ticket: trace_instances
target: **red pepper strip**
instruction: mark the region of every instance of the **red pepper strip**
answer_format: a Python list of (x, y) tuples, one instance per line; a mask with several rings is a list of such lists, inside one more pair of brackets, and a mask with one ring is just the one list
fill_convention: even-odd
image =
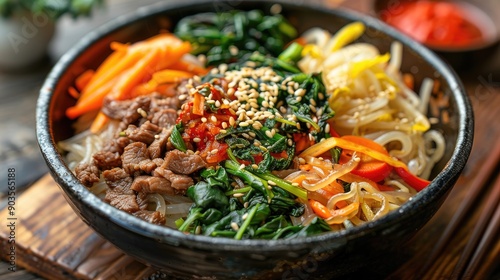
[(416, 176), (410, 172), (406, 169), (401, 167), (396, 167), (395, 170), (398, 175), (411, 187), (418, 191), (418, 192), (422, 190), (430, 184), (430, 181), (426, 180), (423, 179)]
[[(379, 182), (386, 178), (391, 172), (393, 168), (390, 165), (383, 161), (377, 160), (363, 154), (359, 154), (360, 160), (358, 165), (351, 173), (367, 178), (375, 182)], [(385, 148), (372, 140), (358, 136), (350, 135), (346, 135), (341, 137), (341, 138), (363, 146), (370, 149), (384, 154), (388, 156), (389, 154)], [(347, 149), (343, 149), (338, 163), (344, 164), (349, 161), (352, 157), (353, 152)]]

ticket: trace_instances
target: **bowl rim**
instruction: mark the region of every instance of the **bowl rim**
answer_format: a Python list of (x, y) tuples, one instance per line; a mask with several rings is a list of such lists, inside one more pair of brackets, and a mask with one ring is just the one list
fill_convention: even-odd
[(36, 109), (36, 131), (39, 147), (53, 177), (65, 194), (79, 200), (97, 215), (107, 217), (112, 222), (123, 228), (140, 235), (173, 244), (206, 249), (240, 251), (246, 248), (251, 249), (257, 248), (261, 251), (274, 251), (307, 246), (321, 244), (327, 240), (335, 239), (347, 241), (372, 233), (385, 227), (385, 224), (393, 224), (399, 221), (398, 216), (403, 213), (414, 214), (422, 210), (427, 202), (439, 199), (446, 195), (450, 188), (441, 187), (448, 184), (453, 185), (464, 167), (472, 148), (473, 134), (473, 115), (471, 105), (463, 85), (455, 72), (435, 54), (426, 47), (374, 17), (343, 9), (327, 9), (321, 5), (289, 2), (285, 0), (270, 1), (254, 0), (244, 0), (239, 2), (250, 4), (278, 4), (285, 8), (306, 8), (312, 11), (342, 18), (348, 21), (361, 21), (368, 27), (385, 33), (425, 59), (448, 83), (456, 99), (458, 115), (458, 126), (457, 141), (451, 157), (441, 172), (432, 180), (430, 185), (400, 207), (397, 211), (393, 211), (375, 221), (338, 232), (331, 232), (313, 236), (291, 239), (267, 240), (256, 239), (238, 240), (185, 234), (175, 229), (149, 223), (112, 206), (90, 193), (69, 169), (57, 149), (53, 138), (49, 112), (51, 107), (54, 90), (58, 82), (75, 59), (101, 38), (138, 21), (173, 10), (185, 8), (190, 5), (212, 3), (206, 0), (196, 0), (183, 3), (159, 3), (139, 8), (134, 12), (120, 16), (98, 27), (86, 35), (60, 58), (47, 77), (41, 88)]

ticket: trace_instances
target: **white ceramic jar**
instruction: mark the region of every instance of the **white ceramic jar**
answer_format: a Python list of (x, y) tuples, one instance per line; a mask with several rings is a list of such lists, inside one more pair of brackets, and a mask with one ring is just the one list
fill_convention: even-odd
[(0, 70), (6, 71), (23, 69), (41, 60), (47, 53), (48, 47), (55, 30), (55, 26), (54, 22), (48, 15), (43, 13), (35, 14), (26, 11), (24, 12), (19, 12), (7, 18), (0, 17)]

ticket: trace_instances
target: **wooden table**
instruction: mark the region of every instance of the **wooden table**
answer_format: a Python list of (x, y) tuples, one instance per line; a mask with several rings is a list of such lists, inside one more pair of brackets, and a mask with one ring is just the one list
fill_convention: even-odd
[[(87, 227), (73, 212), (66, 202), (52, 179), (46, 173), (46, 168), (38, 153), (34, 133), (34, 111), (38, 90), (51, 65), (86, 32), (117, 15), (132, 11), (140, 6), (157, 1), (108, 0), (108, 8), (96, 12), (92, 19), (64, 19), (59, 24), (59, 29), (49, 56), (40, 66), (23, 73), (0, 73), (0, 117), (5, 121), (0, 124), (1, 137), (0, 164), (2, 174), (7, 176), (8, 168), (15, 167), (18, 181), (18, 192), (16, 196), (16, 272), (9, 271), (10, 262), (1, 262), (0, 267), (0, 278), (13, 279), (36, 279), (41, 277), (59, 279), (81, 278), (86, 279), (108, 279), (112, 278), (137, 279), (165, 276), (123, 254)], [(380, 269), (377, 278), (401, 279), (455, 279), (457, 268), (469, 262), (461, 256), (471, 256), (470, 252), (481, 245), (477, 236), (481, 236), (478, 226), (483, 218), (494, 215), (492, 210), (500, 208), (499, 201), (489, 201), (492, 192), (500, 188), (499, 166), (500, 152), (500, 126), (498, 122), (500, 103), (500, 55), (496, 55), (481, 67), (481, 71), (473, 70), (461, 74), (475, 112), (475, 138), (472, 154), (462, 175), (442, 207), (429, 223), (396, 255), (388, 259), (392, 264)], [(500, 251), (499, 228), (493, 228), (496, 232), (484, 258), (476, 270), (473, 279), (500, 279)], [(369, 1), (324, 1), (329, 6), (340, 5), (366, 13), (371, 13)], [(9, 230), (3, 225), (0, 229), (1, 258), (8, 261), (8, 246)], [(7, 221), (6, 198), (3, 193), (0, 218), (3, 224)], [(48, 215), (53, 215), (54, 224), (47, 226)], [(463, 205), (473, 195), (477, 195), (470, 205)]]

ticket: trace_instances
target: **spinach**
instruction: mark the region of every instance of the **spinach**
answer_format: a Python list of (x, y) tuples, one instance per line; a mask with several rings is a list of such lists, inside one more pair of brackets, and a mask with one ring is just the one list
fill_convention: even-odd
[(202, 224), (212, 224), (220, 220), (222, 216), (222, 212), (216, 209), (212, 208), (207, 209), (204, 213), (203, 209), (199, 207), (192, 207), (186, 220), (180, 225), (178, 229), (181, 231), (187, 231), (188, 228), (194, 223), (199, 221)]
[(222, 63), (228, 63), (239, 59), (248, 54), (258, 52), (266, 55), (277, 56), (284, 48), (286, 44), (297, 36), (297, 30), (281, 15), (264, 15), (261, 11), (255, 10), (250, 11), (236, 11), (216, 13), (203, 13), (185, 17), (178, 22), (174, 31), (177, 36), (182, 39), (191, 42), (193, 46), (193, 54), (205, 54), (207, 59), (206, 65), (216, 65)]
[(187, 150), (186, 144), (185, 143), (181, 135), (180, 131), (181, 127), (181, 124), (178, 124), (174, 126), (171, 133), (170, 140), (173, 146), (177, 149), (183, 152), (186, 152)]
[(230, 190), (230, 185), (228, 176), (226, 170), (223, 168), (218, 168), (216, 169), (210, 168), (202, 171), (200, 175), (208, 184), (208, 185), (213, 186), (219, 187), (222, 191), (226, 191)]
[(202, 209), (206, 209), (211, 207), (218, 208), (226, 208), (229, 204), (228, 198), (225, 195), (217, 186), (213, 186), (204, 181), (200, 181), (187, 189), (186, 193), (189, 198), (193, 200), (194, 204)]

